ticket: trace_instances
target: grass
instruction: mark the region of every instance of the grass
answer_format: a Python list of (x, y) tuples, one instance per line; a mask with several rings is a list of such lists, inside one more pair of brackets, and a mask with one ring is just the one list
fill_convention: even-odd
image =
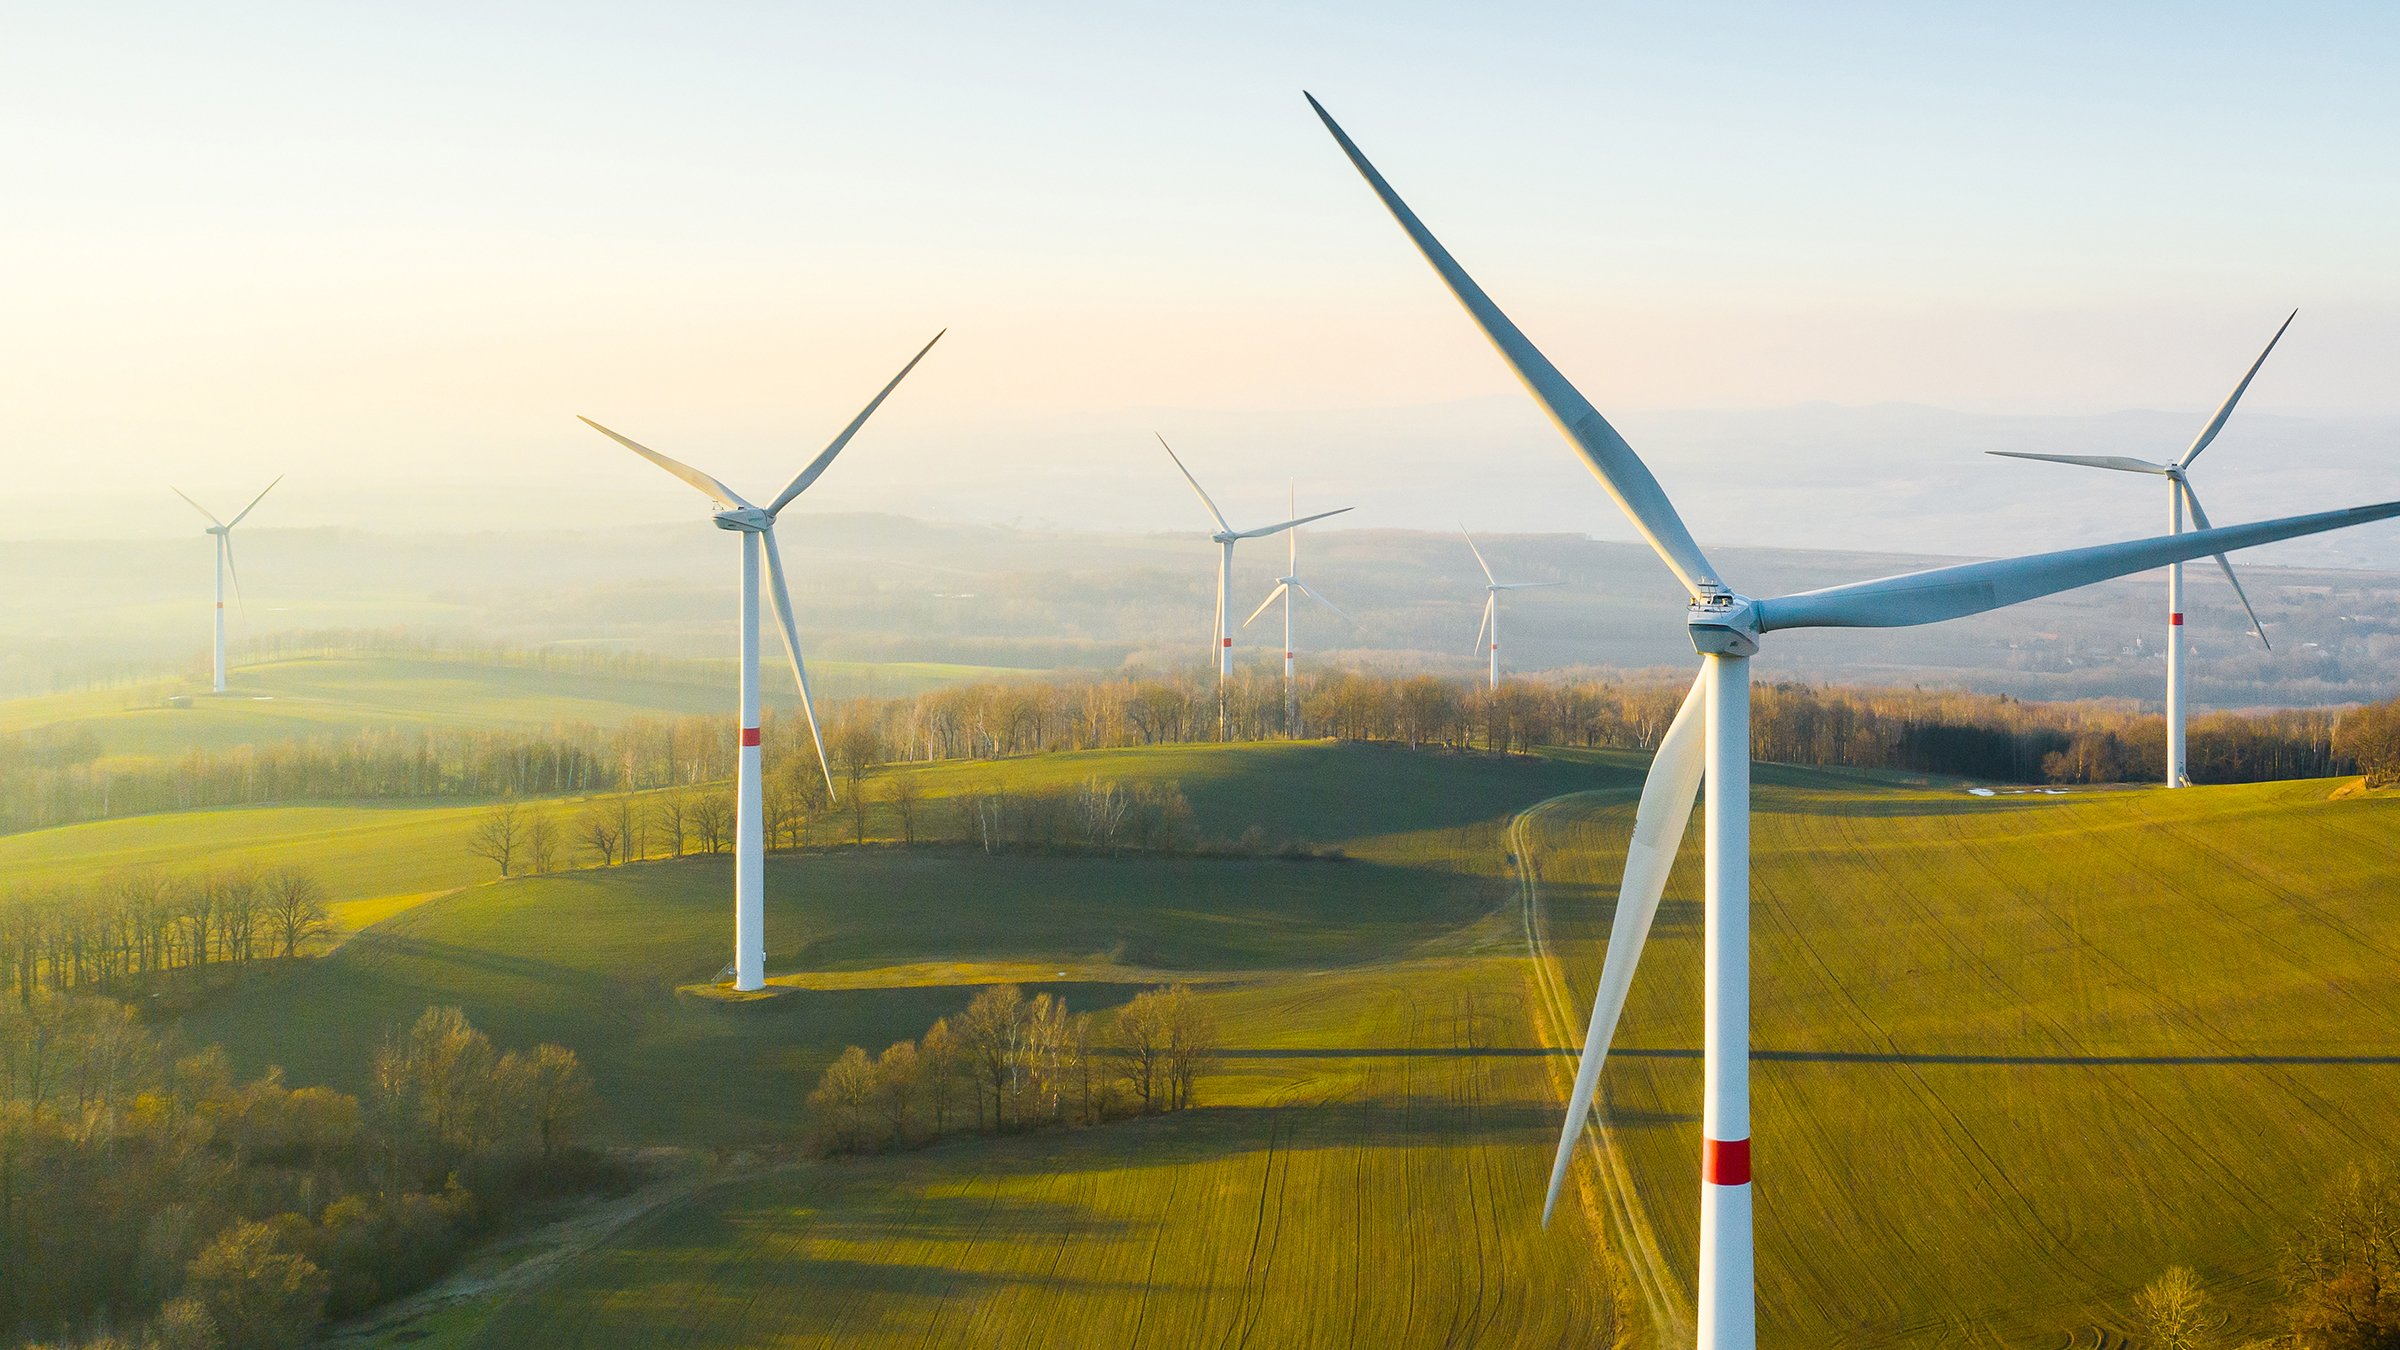
[[(0, 701), (0, 734), (41, 730), (69, 736), (89, 731), (112, 759), (175, 758), (196, 749), (221, 750), (249, 744), (390, 730), (532, 730), (556, 724), (616, 725), (638, 717), (726, 712), (734, 705), (735, 679), (730, 664), (693, 662), (655, 675), (538, 666), (469, 656), (357, 656), (291, 658), (242, 664), (229, 671), (227, 693), (215, 696), (201, 678)], [(1009, 668), (916, 662), (872, 663), (828, 661), (811, 665), (819, 698), (833, 700), (873, 689), (880, 694), (911, 694), (943, 684), (1026, 673)], [(783, 684), (765, 682), (769, 704), (798, 706)], [(165, 707), (169, 694), (190, 696), (190, 707)]]
[[(2194, 1265), (2249, 1323), (2271, 1295), (2279, 1244), (2347, 1162), (2391, 1156), (2390, 1122), (2400, 1110), (2400, 849), (2400, 802), (2384, 796), (2332, 802), (2326, 782), (1982, 800), (1951, 793), (1859, 790), (1803, 771), (1763, 771), (1754, 828), (1754, 1093), (1761, 1323), (1783, 1345), (2051, 1344), (2123, 1321), (2131, 1292), (2170, 1264)], [(1691, 1288), (1695, 1237), (1700, 967), (1696, 822), (1630, 1000), (1603, 1089), (1638, 1192), (1682, 1290)], [(1582, 1008), (1596, 977), (1631, 807), (1616, 798), (1564, 802), (1534, 819), (1552, 939)]]
[[(1343, 863), (1228, 858), (992, 856), (958, 846), (773, 854), (768, 862), (768, 965), (790, 992), (743, 1004), (691, 996), (683, 986), (714, 981), (730, 957), (730, 857), (648, 862), (464, 889), (395, 914), (322, 960), (253, 975), (243, 990), (196, 1013), (185, 1030), (194, 1041), (222, 1041), (247, 1071), (279, 1063), (296, 1079), (358, 1089), (378, 1038), (432, 1004), (456, 1004), (505, 1044), (555, 1039), (580, 1051), (608, 1097), (615, 1135), (628, 1142), (732, 1146), (791, 1138), (805, 1091), (845, 1044), (887, 1045), (962, 1007), (980, 984), (1013, 979), (1060, 993), (1077, 1010), (1109, 1008), (1143, 988), (1177, 977), (1232, 988), (1389, 964), (1483, 919), (1507, 898), (1498, 873), (1497, 833), (1520, 802), (1624, 776), (1623, 766), (1406, 754), (1361, 746), (1181, 747), (927, 769), (930, 811), (961, 784), (1181, 777), (1205, 832), (1230, 834), (1265, 811), (1351, 853)], [(1414, 807), (1355, 806), (1357, 834), (1341, 833), (1344, 791), (1372, 778), (1401, 784)], [(439, 849), (430, 820), (390, 841), (399, 854)], [(395, 864), (392, 890), (423, 888)]]
[[(241, 1065), (356, 1089), (376, 1039), (430, 1003), (458, 1003), (506, 1045), (551, 1038), (578, 1048), (601, 1084), (614, 1140), (730, 1150), (791, 1140), (814, 1075), (838, 1048), (912, 1036), (991, 980), (1015, 980), (1100, 1011), (1162, 978), (1199, 983), (1233, 1047), (1198, 1113), (1081, 1132), (953, 1142), (917, 1153), (842, 1163), (732, 1164), (716, 1188), (661, 1209), (538, 1281), (454, 1304), (390, 1333), (418, 1345), (1558, 1343), (1591, 1340), (1605, 1312), (1595, 1203), (1569, 1204), (1547, 1234), (1533, 1224), (1556, 1126), (1558, 1057), (1532, 1053), (1580, 1032), (1542, 1019), (1502, 832), (1522, 806), (1548, 932), (1579, 1016), (1600, 965), (1639, 758), (1567, 751), (1533, 761), (1304, 744), (1147, 749), (915, 767), (933, 814), (956, 792), (1151, 780), (1180, 782), (1204, 831), (1338, 845), (1353, 861), (987, 856), (959, 847), (819, 851), (770, 860), (769, 967), (788, 992), (746, 1004), (693, 996), (728, 956), (728, 861), (660, 862), (463, 889), (403, 908), (479, 862), (441, 842), (473, 809), (232, 812), (86, 826), (0, 841), (0, 865), (93, 866), (135, 847), (315, 848), (396, 911), (326, 958), (259, 977), (188, 1018), (191, 1039), (225, 1041)], [(2348, 1160), (2385, 1156), (2400, 1097), (2400, 796), (2330, 798), (2331, 783), (1976, 799), (1949, 785), (1762, 765), (1754, 830), (1755, 1085), (1762, 1343), (1773, 1346), (2058, 1345), (2122, 1325), (2131, 1293), (2170, 1263), (2195, 1265), (2246, 1329), (2260, 1324), (2281, 1239)], [(1603, 1083), (1614, 1131), (1669, 1292), (1687, 1307), (1694, 1263), (1699, 957), (1696, 820)]]

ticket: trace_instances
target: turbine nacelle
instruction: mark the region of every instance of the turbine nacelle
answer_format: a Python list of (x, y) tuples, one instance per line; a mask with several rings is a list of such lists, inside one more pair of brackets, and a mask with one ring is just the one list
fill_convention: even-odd
[(1761, 619), (1757, 602), (1728, 590), (1711, 591), (1691, 605), (1687, 615), (1687, 630), (1698, 653), (1728, 656), (1750, 656), (1758, 650), (1761, 631)]
[(774, 517), (763, 509), (751, 505), (715, 512), (712, 518), (718, 529), (741, 532), (762, 533), (773, 527)]

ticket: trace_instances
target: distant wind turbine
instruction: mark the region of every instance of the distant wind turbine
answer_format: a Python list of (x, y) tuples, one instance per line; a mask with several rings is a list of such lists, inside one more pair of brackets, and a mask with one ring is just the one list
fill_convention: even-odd
[(1218, 675), (1220, 732), (1224, 716), (1224, 691), (1232, 673), (1232, 643), (1228, 620), (1228, 604), (1234, 546), (1239, 540), (1264, 537), (1353, 509), (1344, 507), (1249, 530), (1235, 531), (1220, 510), (1160, 435), (1154, 434), (1219, 527), (1210, 537), (1220, 548), (1212, 642)]
[(1697, 793), (1705, 782), (1703, 1089), (1696, 1330), (1699, 1350), (1751, 1350), (1756, 1341), (1749, 1072), (1750, 659), (1769, 633), (1788, 629), (1913, 626), (1976, 614), (2174, 562), (2400, 516), (2400, 501), (2256, 523), (1936, 569), (1769, 599), (1742, 596), (1723, 583), (1654, 476), (1619, 433), (1485, 294), (1311, 95), (1309, 102), (1356, 170), (1686, 591), (1688, 632), (1703, 667), (1659, 746), (1641, 794), (1601, 976), (1545, 1204), (1546, 1220), (1591, 1110), (1599, 1073)]
[[(2217, 436), (2297, 313), (2293, 311), (2188, 449), (2172, 463), (2160, 464), (2128, 457), (2068, 455), (2004, 451), (1986, 452), (1994, 455), (2164, 476), (2169, 486), (2171, 534), (2183, 534), (2187, 506), (2194, 526), (2203, 531), (2212, 527), (2188, 478), (2189, 467)], [(2186, 734), (2185, 654), (2182, 564), (2178, 562), (2167, 566), (2168, 600), (2165, 782), (2170, 789), (2189, 786)], [(2226, 557), (2221, 553), (2213, 556), (2246, 612), (2261, 643), (2271, 649), (2263, 627)]]
[(817, 480), (894, 389), (943, 335), (938, 332), (799, 475), (766, 508), (755, 506), (715, 478), (638, 443), (590, 419), (578, 419), (705, 494), (718, 507), (712, 517), (717, 528), (741, 534), (739, 732), (735, 856), (735, 989), (752, 992), (764, 986), (763, 883), (764, 836), (760, 754), (759, 623), (760, 559), (763, 552), (774, 607), (829, 795), (834, 787), (805, 672), (787, 581), (773, 529), (779, 512)]
[(1476, 641), (1478, 647), (1485, 647), (1485, 636), (1488, 629), (1489, 687), (1496, 690), (1501, 678), (1499, 628), (1499, 596), (1504, 591), (1539, 588), (1561, 585), (1562, 581), (1499, 583), (1470, 535), (1462, 524), (1460, 528), (1487, 580), (1487, 597)]
[(216, 540), (214, 593), (213, 668), (212, 692), (222, 693), (226, 690), (225, 590), (228, 573), (232, 576), (238, 598), (240, 589), (231, 542), (231, 532), (285, 476), (280, 474), (229, 522), (219, 522), (216, 517), (179, 489), (170, 488), (211, 523), (205, 531)]
[[(1349, 616), (1308, 586), (1297, 575), (1297, 527), (1287, 527), (1287, 572), (1242, 626), (1246, 628), (1280, 598), (1284, 603), (1284, 685), (1287, 733), (1295, 737), (1299, 735), (1294, 667), (1295, 653), (1292, 612), (1294, 593), (1305, 594), (1348, 623)], [(1289, 509), (1296, 513), (1296, 487), (1291, 490)]]

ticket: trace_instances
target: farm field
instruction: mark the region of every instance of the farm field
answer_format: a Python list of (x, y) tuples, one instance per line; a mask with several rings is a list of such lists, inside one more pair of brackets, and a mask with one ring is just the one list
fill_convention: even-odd
[[(1762, 1343), (1786, 1346), (2053, 1345), (2125, 1322), (2130, 1293), (2170, 1264), (2189, 1264), (2245, 1315), (2273, 1293), (2280, 1243), (2348, 1162), (2390, 1158), (2400, 1073), (2400, 797), (2327, 800), (2331, 782), (1975, 799), (1952, 793), (1859, 790), (1806, 771), (1761, 768), (1754, 841), (1754, 1119)], [(1700, 959), (1697, 820), (1634, 988), (1603, 1087), (1613, 1136), (1676, 1289), (1691, 1288), (1696, 1226)], [(1580, 1026), (1598, 973), (1632, 807), (1614, 795), (1547, 803), (1521, 831), (1538, 863), (1541, 911)]]
[[(463, 839), (476, 808), (272, 808), (105, 822), (0, 839), (0, 867), (92, 868), (130, 848), (309, 847), (391, 907), (327, 958), (260, 973), (184, 1018), (189, 1040), (225, 1042), (240, 1068), (359, 1090), (373, 1045), (428, 1004), (456, 1003), (502, 1044), (568, 1043), (595, 1073), (612, 1142), (696, 1149), (718, 1178), (546, 1271), (381, 1332), (394, 1346), (1231, 1343), (1548, 1344), (1587, 1341), (1620, 1312), (1651, 1342), (1686, 1319), (1694, 1256), (1699, 971), (1696, 836), (1664, 906), (1605, 1084), (1615, 1168), (1586, 1153), (1552, 1230), (1535, 1225), (1565, 1079), (1601, 956), (1640, 756), (1571, 750), (1512, 760), (1343, 744), (1158, 747), (912, 767), (932, 821), (960, 794), (1174, 781), (1211, 840), (1245, 832), (1341, 849), (1348, 858), (997, 856), (959, 845), (841, 848), (770, 856), (769, 999), (735, 1003), (698, 994), (726, 959), (731, 860), (706, 856), (490, 884)], [(1763, 1344), (1781, 1346), (2059, 1345), (2122, 1329), (2131, 1292), (2171, 1263), (2194, 1265), (2244, 1326), (2272, 1293), (2279, 1242), (2346, 1161), (2384, 1156), (2399, 1095), (2400, 797), (2328, 798), (2334, 783), (1987, 798), (1876, 775), (1761, 766), (1755, 839), (1756, 1085)], [(775, 1161), (804, 1125), (803, 1096), (838, 1049), (911, 1037), (992, 981), (1012, 980), (1099, 1013), (1166, 979), (1190, 980), (1217, 1013), (1229, 1050), (1195, 1114), (843, 1162)]]
[[(189, 751), (381, 730), (530, 730), (556, 724), (616, 725), (638, 717), (725, 712), (733, 706), (735, 675), (730, 664), (662, 662), (640, 674), (471, 656), (330, 655), (251, 662), (230, 668), (225, 695), (209, 694), (206, 677), (0, 701), (0, 734), (41, 730), (64, 737), (90, 732), (105, 756), (175, 758)], [(1011, 668), (914, 662), (877, 663), (811, 662), (812, 685), (820, 699), (833, 700), (861, 693), (908, 694), (952, 682), (1028, 673)], [(763, 691), (770, 706), (798, 706), (786, 671), (781, 684), (769, 679)], [(164, 707), (169, 695), (190, 695), (189, 707)]]

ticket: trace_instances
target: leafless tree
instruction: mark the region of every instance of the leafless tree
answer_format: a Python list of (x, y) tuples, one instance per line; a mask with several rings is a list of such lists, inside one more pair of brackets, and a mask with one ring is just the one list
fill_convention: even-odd
[(526, 822), (524, 809), (513, 799), (503, 799), (488, 809), (478, 821), (470, 836), (469, 847), (471, 852), (494, 863), (503, 878), (510, 877), (525, 847)]

